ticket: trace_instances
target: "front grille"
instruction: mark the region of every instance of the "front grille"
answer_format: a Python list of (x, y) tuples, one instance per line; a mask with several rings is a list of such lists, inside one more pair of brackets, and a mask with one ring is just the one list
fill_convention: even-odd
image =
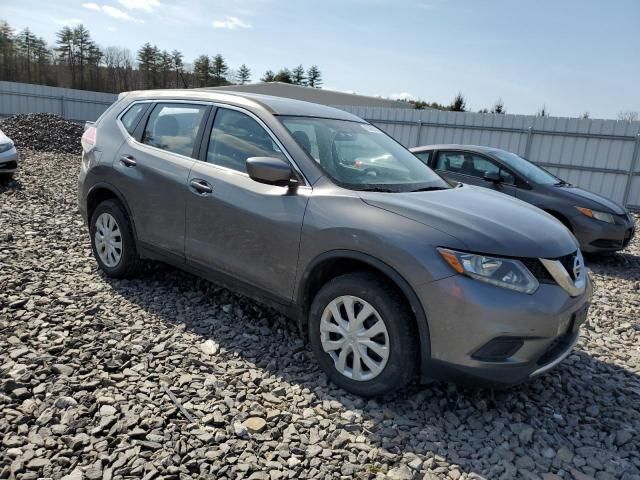
[(15, 161), (11, 161), (9, 162), (8, 162), (0, 164), (0, 171), (5, 170), (13, 170), (17, 168), (17, 162)]
[(522, 258), (520, 260), (540, 283), (556, 283), (552, 276), (540, 261), (539, 259), (535, 258)]

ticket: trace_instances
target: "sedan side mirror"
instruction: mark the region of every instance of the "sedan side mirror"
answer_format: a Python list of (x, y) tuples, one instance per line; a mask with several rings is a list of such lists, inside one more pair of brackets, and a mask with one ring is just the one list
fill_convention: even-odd
[(294, 176), (291, 165), (287, 162), (279, 158), (271, 157), (251, 157), (246, 160), (247, 171), (250, 178), (257, 182), (271, 185), (282, 186), (294, 186), (298, 183)]
[(484, 180), (489, 182), (498, 183), (503, 182), (499, 173), (494, 171), (486, 171), (484, 174)]

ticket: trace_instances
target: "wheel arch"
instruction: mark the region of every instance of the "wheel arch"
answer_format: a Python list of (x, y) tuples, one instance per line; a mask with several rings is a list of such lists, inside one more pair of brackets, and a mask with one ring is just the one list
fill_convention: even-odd
[(573, 233), (574, 231), (573, 226), (570, 221), (568, 217), (557, 210), (550, 208), (542, 208), (544, 209), (542, 210), (551, 215), (557, 219), (562, 223)]
[(360, 252), (348, 250), (334, 250), (320, 254), (310, 262), (301, 277), (296, 295), (296, 320), (301, 332), (306, 336), (308, 328), (308, 313), (315, 294), (329, 280), (343, 274), (358, 271), (370, 271), (384, 277), (400, 291), (414, 315), (414, 320), (418, 331), (419, 341), (420, 372), (422, 374), (430, 360), (430, 337), (428, 323), (423, 307), (415, 291), (399, 272), (392, 267), (376, 257)]
[(117, 200), (124, 208), (132, 228), (134, 238), (137, 242), (137, 235), (135, 223), (129, 206), (121, 192), (117, 188), (110, 184), (103, 182), (99, 182), (92, 186), (87, 193), (86, 198), (86, 219), (88, 224), (91, 220), (91, 217), (97, 206), (106, 200), (113, 199)]

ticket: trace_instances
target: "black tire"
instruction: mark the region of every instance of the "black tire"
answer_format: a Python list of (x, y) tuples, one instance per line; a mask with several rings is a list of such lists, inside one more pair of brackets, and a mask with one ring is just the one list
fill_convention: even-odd
[[(89, 229), (92, 249), (94, 256), (100, 268), (108, 276), (114, 278), (129, 278), (133, 277), (139, 273), (142, 266), (142, 262), (138, 254), (131, 224), (129, 219), (121, 204), (115, 200), (106, 200), (98, 205), (95, 209), (91, 217)], [(95, 241), (97, 228), (96, 223), (99, 216), (104, 213), (108, 213), (114, 218), (121, 232), (122, 252), (120, 260), (116, 265), (112, 267), (108, 266), (103, 262), (98, 254)]]
[[(312, 303), (309, 314), (309, 335), (311, 347), (318, 362), (331, 381), (347, 391), (365, 397), (374, 397), (402, 389), (415, 378), (418, 364), (418, 343), (414, 317), (406, 302), (397, 289), (382, 278), (368, 272), (356, 272), (334, 278), (321, 288)], [(346, 377), (338, 371), (331, 356), (323, 350), (320, 331), (321, 317), (327, 305), (335, 299), (344, 295), (355, 296), (371, 304), (379, 314), (387, 329), (389, 340), (389, 358), (382, 372), (370, 380), (359, 381)]]
[(14, 173), (15, 172), (12, 172), (8, 173), (0, 173), (0, 182), (5, 183), (7, 183), (13, 179)]

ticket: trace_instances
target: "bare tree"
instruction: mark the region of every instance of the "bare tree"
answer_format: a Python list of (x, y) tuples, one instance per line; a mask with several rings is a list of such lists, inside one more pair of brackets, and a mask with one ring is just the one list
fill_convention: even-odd
[(629, 111), (621, 111), (618, 115), (618, 120), (629, 121), (636, 121), (640, 120), (640, 112), (628, 110)]

